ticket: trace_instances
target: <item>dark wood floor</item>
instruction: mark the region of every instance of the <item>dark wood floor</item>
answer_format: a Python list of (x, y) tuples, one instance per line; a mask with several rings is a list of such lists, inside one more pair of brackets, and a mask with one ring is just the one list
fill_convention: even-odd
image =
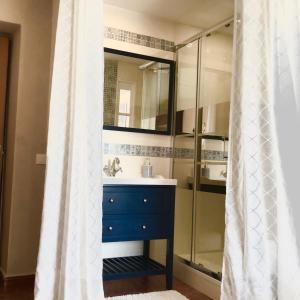
[[(165, 281), (163, 276), (154, 276), (150, 277), (147, 277), (127, 280), (111, 281), (104, 282), (105, 297), (111, 296), (115, 296), (127, 294), (146, 293), (148, 292), (164, 290), (165, 288)], [(28, 281), (20, 281), (17, 283), (11, 283), (6, 287), (0, 287), (0, 300), (33, 300), (33, 283)], [(181, 293), (191, 300), (211, 300), (209, 298), (181, 282), (175, 279), (174, 282), (174, 289)]]

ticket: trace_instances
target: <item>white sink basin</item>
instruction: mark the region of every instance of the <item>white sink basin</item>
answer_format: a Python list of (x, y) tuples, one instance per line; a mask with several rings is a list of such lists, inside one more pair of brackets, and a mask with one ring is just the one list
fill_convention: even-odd
[(104, 177), (103, 180), (103, 184), (106, 185), (110, 184), (109, 185), (113, 184), (118, 185), (177, 185), (177, 180), (175, 179), (155, 178), (128, 178), (108, 177)]

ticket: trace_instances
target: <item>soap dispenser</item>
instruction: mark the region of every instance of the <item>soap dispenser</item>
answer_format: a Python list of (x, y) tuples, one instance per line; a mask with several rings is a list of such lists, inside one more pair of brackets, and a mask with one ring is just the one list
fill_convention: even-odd
[(143, 166), (142, 167), (142, 177), (147, 178), (151, 178), (152, 176), (152, 166), (150, 162), (150, 158), (146, 158)]
[(206, 161), (204, 164), (204, 167), (201, 168), (201, 176), (204, 177), (209, 178), (210, 176), (210, 170), (207, 166)]

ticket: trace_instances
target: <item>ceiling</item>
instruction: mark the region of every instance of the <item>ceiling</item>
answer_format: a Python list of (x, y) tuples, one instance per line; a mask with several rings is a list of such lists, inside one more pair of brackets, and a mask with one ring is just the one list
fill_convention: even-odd
[(188, 25), (206, 29), (211, 27), (222, 21), (227, 19), (233, 16), (234, 6), (234, 0), (104, 0), (105, 3), (127, 9), (164, 19), (169, 21)]

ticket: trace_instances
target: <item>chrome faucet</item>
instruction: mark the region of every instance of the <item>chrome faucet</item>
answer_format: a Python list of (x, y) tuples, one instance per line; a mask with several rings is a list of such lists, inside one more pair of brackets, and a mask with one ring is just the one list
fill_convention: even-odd
[(120, 165), (120, 159), (117, 157), (115, 157), (111, 164), (111, 160), (108, 160), (108, 164), (104, 166), (103, 170), (106, 175), (110, 177), (115, 177), (116, 175), (119, 171), (122, 172), (122, 169)]

